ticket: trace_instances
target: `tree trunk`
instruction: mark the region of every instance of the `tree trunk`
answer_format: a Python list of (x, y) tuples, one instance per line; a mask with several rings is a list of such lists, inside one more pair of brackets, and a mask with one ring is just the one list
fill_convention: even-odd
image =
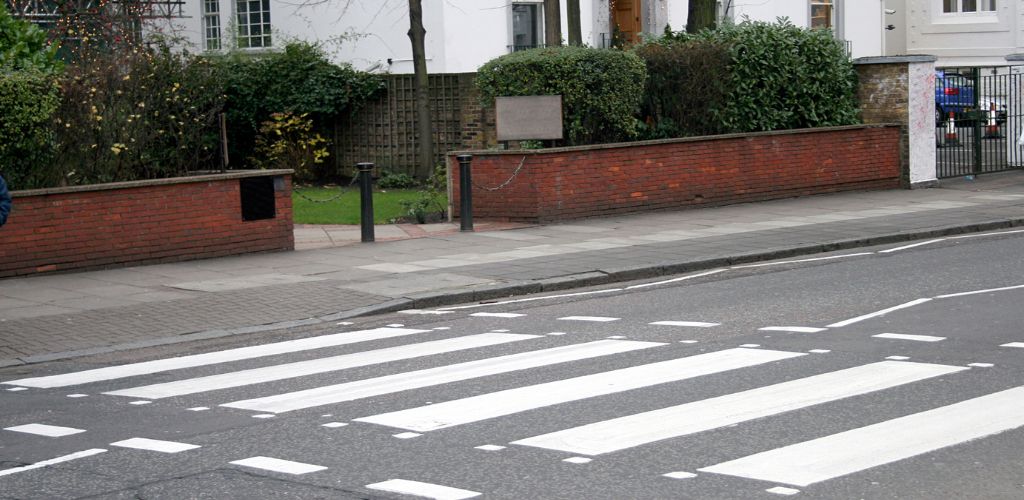
[(686, 30), (687, 33), (695, 33), (706, 28), (711, 29), (715, 28), (716, 22), (716, 0), (689, 0)]
[(568, 35), (568, 44), (571, 46), (582, 46), (580, 10), (580, 0), (567, 0)]
[(409, 0), (410, 27), (408, 34), (411, 41), (414, 67), (415, 85), (416, 122), (418, 153), (415, 177), (420, 180), (425, 180), (432, 174), (435, 162), (433, 135), (429, 97), (429, 83), (425, 53), (425, 30), (423, 24), (421, 0)]
[(561, 45), (562, 39), (561, 28), (560, 5), (559, 0), (545, 0), (544, 3), (545, 45), (549, 47), (556, 47)]

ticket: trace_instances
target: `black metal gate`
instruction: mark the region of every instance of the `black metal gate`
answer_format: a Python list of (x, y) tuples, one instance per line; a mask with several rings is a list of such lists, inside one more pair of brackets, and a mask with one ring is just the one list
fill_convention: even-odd
[(1024, 82), (1020, 67), (1001, 67), (997, 68), (939, 68), (936, 73), (935, 98), (937, 162), (937, 175), (941, 178), (968, 176), (1017, 168), (1024, 164), (1024, 148), (1018, 146), (1018, 138), (1022, 131), (1024, 108), (1019, 97)]

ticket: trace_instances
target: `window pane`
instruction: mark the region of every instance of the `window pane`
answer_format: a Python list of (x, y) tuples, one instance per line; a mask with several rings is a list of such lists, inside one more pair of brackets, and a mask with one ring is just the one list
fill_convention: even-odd
[(953, 13), (958, 12), (957, 3), (958, 5), (958, 0), (943, 0), (943, 13)]
[(540, 6), (537, 4), (513, 4), (512, 10), (513, 20), (512, 24), (513, 50), (519, 50), (536, 47), (540, 45), (539, 29), (540, 21)]
[(983, 11), (996, 11), (996, 0), (982, 0), (981, 9)]
[(962, 12), (977, 12), (977, 0), (962, 0)]
[(811, 28), (832, 28), (832, 5), (823, 3), (816, 3), (811, 5)]

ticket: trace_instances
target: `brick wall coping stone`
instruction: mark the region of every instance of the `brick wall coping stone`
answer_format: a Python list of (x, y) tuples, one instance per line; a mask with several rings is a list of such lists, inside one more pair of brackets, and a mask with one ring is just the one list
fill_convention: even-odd
[(450, 156), (464, 154), (479, 156), (496, 156), (512, 154), (519, 155), (540, 155), (554, 153), (588, 151), (629, 147), (639, 147), (655, 145), (710, 141), (765, 136), (777, 136), (818, 133), (838, 131), (878, 128), (899, 127), (898, 123), (879, 123), (881, 124), (856, 125), (795, 129), (758, 132), (738, 133), (665, 139), (648, 140), (642, 141), (559, 147), (538, 149), (504, 150), (477, 150), (451, 151), (446, 154)]
[(237, 170), (224, 173), (199, 174), (190, 176), (143, 180), (50, 188), (15, 191), (11, 190), (12, 197), (22, 197), (110, 190), (177, 184), (215, 181), (253, 177), (291, 175), (294, 171), (290, 169), (269, 169), (265, 170)]
[(858, 58), (853, 60), (853, 64), (857, 65), (864, 64), (884, 64), (907, 63), (921, 63), (936, 62), (939, 57), (932, 55), (901, 55), (899, 56), (875, 56)]

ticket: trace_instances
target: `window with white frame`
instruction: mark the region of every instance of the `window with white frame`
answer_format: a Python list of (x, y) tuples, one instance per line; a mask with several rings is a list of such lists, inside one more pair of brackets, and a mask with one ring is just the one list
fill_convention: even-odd
[(834, 4), (833, 0), (810, 0), (810, 28), (815, 29), (832, 29), (834, 25)]
[(203, 25), (205, 46), (206, 50), (214, 51), (222, 49), (221, 42), (221, 30), (219, 6), (219, 0), (203, 0)]
[(996, 0), (943, 0), (943, 13), (951, 14), (956, 13), (963, 13), (996, 12)]
[(510, 47), (511, 51), (524, 50), (543, 46), (543, 7), (541, 3), (514, 2), (511, 6), (511, 42)]
[(238, 48), (251, 48), (270, 47), (272, 43), (271, 35), (270, 0), (236, 0), (237, 28), (238, 32), (237, 39)]

